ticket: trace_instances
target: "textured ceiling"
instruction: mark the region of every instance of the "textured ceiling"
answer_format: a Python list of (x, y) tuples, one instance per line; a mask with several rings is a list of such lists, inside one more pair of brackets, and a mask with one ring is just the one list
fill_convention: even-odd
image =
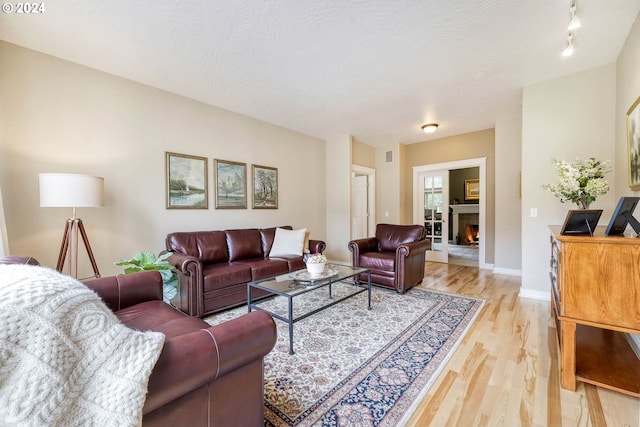
[[(640, 0), (578, 0), (577, 9), (582, 25), (575, 37), (576, 54), (568, 59), (559, 55), (566, 42), (570, 0), (370, 0), (366, 1), (318, 0), (159, 0), (146, 2), (130, 0), (43, 0), (46, 11), (40, 15), (0, 14), (0, 39), (323, 139), (349, 134), (370, 145), (414, 142), (494, 127), (497, 117), (518, 117), (522, 87), (615, 61), (640, 10)], [(438, 121), (440, 130), (428, 138), (420, 129), (421, 124)]]

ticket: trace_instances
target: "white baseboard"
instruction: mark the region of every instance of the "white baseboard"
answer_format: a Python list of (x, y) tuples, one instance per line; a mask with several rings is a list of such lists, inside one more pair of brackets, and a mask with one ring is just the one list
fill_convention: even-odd
[(494, 274), (499, 274), (517, 276), (521, 277), (522, 275), (522, 271), (518, 269), (515, 269), (501, 268), (498, 267), (493, 269)]
[(520, 289), (519, 296), (519, 297), (546, 301), (550, 301), (550, 291), (540, 291), (525, 289)]
[(484, 269), (493, 270), (494, 266), (494, 264), (491, 264), (486, 263), (479, 265), (480, 270), (481, 269)]

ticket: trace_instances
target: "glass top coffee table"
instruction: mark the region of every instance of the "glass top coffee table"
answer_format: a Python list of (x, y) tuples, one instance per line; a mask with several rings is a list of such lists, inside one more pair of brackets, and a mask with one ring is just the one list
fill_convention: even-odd
[[(289, 332), (289, 354), (294, 354), (293, 345), (293, 324), (297, 322), (347, 299), (364, 292), (368, 292), (367, 307), (371, 311), (371, 283), (370, 270), (344, 265), (330, 263), (325, 266), (325, 270), (320, 276), (312, 276), (305, 270), (291, 272), (277, 276), (254, 281), (248, 283), (248, 311), (261, 310), (268, 312), (273, 317), (287, 323)], [(294, 314), (294, 298), (310, 292), (323, 292), (327, 291), (326, 298), (318, 298), (315, 305), (303, 312)], [(253, 299), (252, 291), (257, 289), (267, 291), (275, 295), (266, 298), (262, 297), (258, 300)], [(276, 296), (286, 297), (286, 306), (278, 310), (276, 305), (272, 303)], [(363, 273), (367, 273), (367, 283), (359, 282), (358, 277)], [(334, 285), (340, 287), (340, 292), (334, 295)]]

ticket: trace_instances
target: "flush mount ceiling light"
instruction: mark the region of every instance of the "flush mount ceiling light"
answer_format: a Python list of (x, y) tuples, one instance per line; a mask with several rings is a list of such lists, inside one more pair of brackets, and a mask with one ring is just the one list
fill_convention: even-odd
[(581, 27), (581, 22), (577, 15), (576, 14), (576, 1), (574, 1), (570, 8), (570, 14), (571, 18), (569, 22), (568, 28), (569, 32), (577, 29)]
[(567, 39), (567, 45), (563, 51), (562, 50), (562, 55), (566, 57), (573, 55), (574, 51), (573, 39), (574, 37), (573, 33), (569, 33)]
[(434, 133), (437, 129), (438, 128), (438, 124), (432, 123), (424, 125), (421, 127), (424, 132), (430, 134), (430, 133)]

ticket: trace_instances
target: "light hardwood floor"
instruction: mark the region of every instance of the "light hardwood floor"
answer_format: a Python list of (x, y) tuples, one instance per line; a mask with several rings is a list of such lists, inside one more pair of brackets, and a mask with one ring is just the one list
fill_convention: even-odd
[(463, 341), (425, 397), (409, 422), (408, 426), (506, 426), (551, 426), (640, 427), (640, 399), (593, 386), (579, 383), (576, 393), (560, 388), (555, 322), (551, 321), (549, 302), (519, 298), (520, 277), (500, 275), (473, 267), (433, 263), (427, 263), (425, 280), (419, 287), (484, 298), (486, 302), (476, 321)]

